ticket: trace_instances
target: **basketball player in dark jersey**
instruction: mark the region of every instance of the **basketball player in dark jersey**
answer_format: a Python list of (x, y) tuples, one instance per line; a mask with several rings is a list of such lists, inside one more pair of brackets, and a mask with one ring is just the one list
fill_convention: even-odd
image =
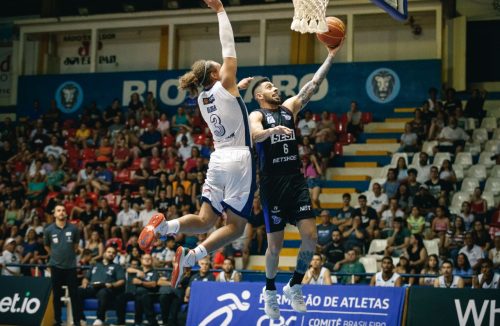
[(265, 312), (272, 319), (280, 319), (275, 282), (280, 252), (283, 246), (284, 234), (284, 229), (287, 222), (298, 227), (302, 240), (297, 260), (296, 269), (291, 280), (283, 289), (283, 293), (291, 302), (292, 308), (298, 312), (306, 312), (306, 306), (304, 302), (301, 285), (303, 277), (307, 270), (315, 249), (317, 238), (315, 218), (312, 208), (308, 187), (304, 177), (300, 170), (300, 162), (297, 139), (295, 131), (295, 123), (297, 116), (320, 86), (331, 66), (334, 58), (342, 44), (333, 49), (328, 48), (328, 57), (309, 82), (303, 87), (297, 95), (288, 99), (282, 103), (278, 90), (267, 78), (260, 80), (253, 86), (253, 96), (261, 108), (250, 114), (250, 126), (253, 140), (256, 144), (257, 152), (259, 157), (260, 179), (260, 194), (263, 210), (268, 242), (268, 247), (266, 251), (266, 273)]

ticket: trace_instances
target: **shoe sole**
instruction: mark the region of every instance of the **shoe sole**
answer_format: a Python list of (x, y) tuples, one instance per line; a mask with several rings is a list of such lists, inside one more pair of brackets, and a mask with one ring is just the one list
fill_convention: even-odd
[(184, 270), (185, 250), (182, 246), (179, 246), (176, 251), (175, 258), (176, 263), (173, 270), (171, 280), (171, 285), (173, 288), (177, 288)]
[(273, 320), (279, 320), (281, 316), (279, 313), (277, 317), (272, 316), (271, 314), (267, 313), (265, 309), (264, 310), (264, 311), (267, 317)]
[(155, 234), (155, 230), (165, 219), (163, 215), (164, 214), (155, 214), (150, 220), (147, 225), (143, 228), (139, 237), (138, 242), (139, 245), (142, 250), (146, 250), (150, 248), (151, 247), (153, 242), (156, 238)]

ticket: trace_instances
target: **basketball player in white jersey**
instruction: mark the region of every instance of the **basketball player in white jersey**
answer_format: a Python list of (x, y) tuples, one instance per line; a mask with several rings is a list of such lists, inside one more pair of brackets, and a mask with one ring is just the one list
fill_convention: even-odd
[(225, 258), (222, 267), (223, 272), (219, 273), (217, 277), (216, 281), (221, 282), (240, 282), (241, 280), (241, 273), (235, 270), (235, 264), (233, 259), (229, 258)]
[(452, 261), (447, 260), (442, 263), (441, 270), (442, 275), (434, 280), (434, 288), (464, 288), (464, 283), (462, 278), (458, 276), (452, 274), (453, 266)]
[(481, 268), (481, 274), (473, 277), (473, 288), (494, 289), (500, 289), (500, 274), (494, 272), (493, 268), (493, 264), (491, 260), (485, 257), (480, 264)]
[(172, 286), (176, 288), (185, 268), (192, 266), (199, 260), (221, 247), (240, 237), (244, 231), (251, 210), (255, 188), (255, 167), (251, 152), (252, 143), (251, 141), (247, 110), (238, 90), (236, 79), (237, 63), (233, 31), (228, 17), (220, 0), (203, 0), (206, 4), (216, 12), (218, 17), (220, 42), (222, 46), (223, 64), (208, 60), (199, 60), (194, 63), (191, 70), (181, 77), (179, 81), (181, 89), (192, 89), (203, 88), (198, 97), (198, 102), (203, 118), (207, 123), (213, 136), (215, 150), (211, 155), (206, 179), (202, 191), (203, 204), (198, 215), (190, 214), (177, 219), (166, 221), (163, 215), (159, 214), (153, 217), (140, 235), (139, 244), (142, 248), (149, 248), (156, 237), (165, 237), (169, 234), (184, 233), (205, 233), (213, 227), (224, 211), (227, 216), (226, 225), (216, 230), (204, 241), (193, 250), (188, 250), (180, 246), (176, 252), (172, 277)]
[(399, 274), (394, 272), (394, 267), (392, 258), (386, 255), (382, 260), (382, 271), (377, 273), (373, 275), (370, 282), (370, 286), (389, 287), (401, 287), (401, 278)]
[(314, 254), (312, 260), (310, 269), (306, 273), (303, 279), (302, 284), (320, 285), (332, 285), (330, 271), (326, 268), (322, 266), (322, 257), (318, 254)]

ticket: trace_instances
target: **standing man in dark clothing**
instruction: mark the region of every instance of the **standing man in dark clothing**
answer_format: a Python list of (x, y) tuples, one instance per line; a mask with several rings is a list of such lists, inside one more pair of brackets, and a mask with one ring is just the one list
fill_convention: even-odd
[(286, 223), (297, 225), (302, 240), (297, 259), (297, 265), (293, 276), (289, 282), (283, 289), (283, 294), (291, 301), (291, 305), (294, 311), (303, 313), (307, 311), (302, 292), (302, 282), (316, 248), (317, 234), (316, 226), (307, 184), (303, 175), (300, 171), (300, 162), (295, 127), (299, 112), (304, 108), (322, 83), (333, 63), (333, 59), (342, 45), (333, 48), (328, 48), (328, 56), (311, 80), (301, 88), (300, 92), (282, 103), (279, 91), (269, 79), (265, 78), (257, 82), (253, 88), (252, 93), (260, 108), (249, 115), (252, 138), (255, 143), (259, 157), (261, 199), (266, 227), (268, 242), (268, 247), (266, 251), (266, 266), (265, 313), (270, 319), (280, 319), (280, 314), (275, 283), (275, 279), (279, 262), (279, 256), (284, 242), (284, 230)]
[(61, 298), (63, 294), (62, 286), (67, 284), (69, 292), (74, 320), (78, 320), (78, 313), (81, 308), (78, 305), (78, 292), (76, 255), (80, 238), (80, 234), (76, 226), (67, 222), (67, 214), (64, 206), (59, 204), (55, 206), (53, 213), (55, 222), (46, 227), (44, 231), (44, 247), (50, 257), (48, 264), (51, 270), (51, 277), (53, 293), (53, 301), (55, 320), (55, 325), (61, 325)]
[[(85, 316), (83, 312), (83, 300), (89, 298), (98, 298), (97, 320), (92, 325), (99, 326), (104, 325), (106, 310), (112, 302), (120, 302), (119, 297), (123, 296), (125, 281), (125, 276), (123, 268), (120, 265), (113, 263), (117, 250), (113, 247), (107, 247), (104, 253), (102, 262), (97, 263), (89, 272), (86, 277), (82, 280), (82, 286), (79, 290), (80, 303), (79, 308), (80, 308), (79, 315), (80, 320), (85, 320)], [(125, 324), (125, 309), (122, 305), (118, 304), (116, 308), (118, 320), (118, 324)]]
[(158, 272), (152, 268), (152, 258), (150, 254), (144, 254), (141, 258), (141, 267), (136, 275), (132, 280), (132, 283), (136, 286), (135, 293), (135, 308), (136, 312), (135, 321), (136, 324), (142, 324), (142, 316), (144, 312), (148, 321), (148, 324), (154, 326), (158, 325), (154, 311), (154, 295), (157, 290)]
[(338, 230), (334, 230), (331, 235), (331, 241), (324, 247), (322, 252), (326, 257), (326, 261), (324, 267), (328, 268), (331, 272), (339, 270), (343, 261), (345, 257), (345, 251), (342, 239), (342, 233)]

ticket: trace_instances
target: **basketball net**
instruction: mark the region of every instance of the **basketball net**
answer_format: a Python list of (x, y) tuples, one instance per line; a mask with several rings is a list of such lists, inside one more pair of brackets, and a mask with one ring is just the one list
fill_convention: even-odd
[(323, 33), (328, 31), (328, 29), (325, 18), (326, 8), (328, 4), (329, 0), (293, 0), (294, 8), (295, 8), (294, 13), (293, 21), (291, 25), (292, 30), (302, 33)]

